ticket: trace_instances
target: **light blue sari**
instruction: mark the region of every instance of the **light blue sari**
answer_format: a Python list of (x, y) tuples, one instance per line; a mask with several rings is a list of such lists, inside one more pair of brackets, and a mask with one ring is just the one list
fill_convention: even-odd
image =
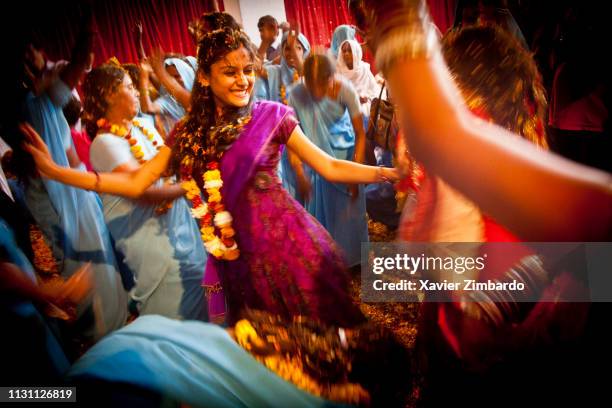
[[(345, 184), (330, 183), (314, 171), (309, 171), (312, 185), (312, 192), (310, 200), (306, 205), (306, 209), (325, 227), (333, 238), (343, 250), (349, 267), (359, 264), (361, 260), (361, 243), (369, 241), (368, 235), (365, 204), (365, 198), (363, 185), (359, 186), (359, 195), (354, 202), (350, 196)], [(304, 84), (298, 84), (290, 95), (289, 103), (295, 110), (305, 135), (315, 144), (326, 153), (335, 158), (343, 160), (352, 160), (354, 152), (355, 134), (347, 107), (326, 97), (319, 101), (314, 101)], [(350, 87), (349, 83), (343, 82), (341, 93), (351, 94), (343, 87)], [(291, 167), (284, 170), (293, 174)], [(351, 109), (359, 114), (357, 106)], [(286, 180), (293, 179), (286, 176)]]
[[(132, 272), (136, 283), (129, 295), (140, 314), (160, 314), (169, 318), (207, 320), (205, 294), (201, 285), (207, 257), (200, 236), (199, 228), (191, 215), (188, 203), (183, 197), (176, 199), (171, 207), (165, 214), (159, 215), (155, 213), (156, 207), (118, 196), (101, 194), (105, 219), (114, 241), (117, 252), (123, 256), (123, 264)], [(110, 172), (119, 165), (128, 163), (137, 166), (127, 141), (109, 133), (97, 135), (92, 143), (90, 152), (92, 165), (97, 171)], [(142, 148), (147, 161), (158, 153), (155, 148), (138, 127), (132, 127), (132, 134)], [(153, 124), (141, 119), (146, 128), (154, 133), (158, 143), (163, 143), (161, 138), (154, 129)], [(163, 180), (159, 180), (155, 186), (163, 186)]]
[[(296, 70), (288, 65), (282, 51), (287, 39), (288, 33), (284, 33), (280, 46), (281, 52), (281, 61), (280, 65), (267, 64), (264, 66), (268, 75), (267, 79), (259, 77), (256, 81), (254, 87), (254, 96), (255, 100), (266, 100), (283, 103), (280, 93), (281, 84), (285, 86), (286, 94), (285, 98), (288, 100), (291, 92), (297, 83), (294, 83), (294, 75)], [(297, 199), (297, 195), (295, 173), (290, 166), (286, 149), (284, 149), (279, 165), (278, 174), (283, 184), (283, 186), (293, 197)], [(311, 47), (306, 37), (300, 33), (297, 38), (304, 50), (304, 60), (309, 55)]]
[[(62, 277), (67, 278), (88, 262), (92, 263), (95, 290), (94, 301), (94, 310), (99, 318), (95, 328), (83, 334), (99, 337), (122, 326), (127, 319), (127, 294), (122, 284), (108, 230), (104, 222), (99, 197), (95, 193), (79, 189), (44, 178), (29, 179), (25, 194), (27, 206), (49, 242), (60, 269)], [(62, 111), (62, 107), (70, 96), (70, 91), (63, 82), (57, 81), (47, 92), (39, 96), (29, 94), (26, 102), (30, 123), (43, 138), (55, 163), (65, 167), (69, 167), (66, 148), (72, 146), (70, 130)], [(79, 316), (85, 310), (78, 310)]]
[(236, 343), (225, 330), (217, 325), (193, 321), (189, 322), (176, 321), (158, 316), (143, 316), (121, 330), (99, 342), (74, 364), (69, 374), (69, 379), (77, 383), (81, 379), (93, 378), (136, 385), (155, 391), (170, 399), (196, 407), (247, 407), (251, 408), (264, 407), (294, 408), (307, 407), (343, 407), (305, 392), (278, 376), (258, 361)]
[[(294, 79), (295, 69), (290, 67), (287, 63), (283, 53), (281, 51), (281, 65), (267, 64), (263, 66), (267, 73), (267, 78), (258, 77), (254, 85), (254, 98), (257, 100), (265, 100), (283, 103), (280, 92), (281, 85), (284, 85), (287, 93), (286, 96), (287, 100), (294, 83)], [(300, 33), (297, 39), (301, 45), (304, 51), (303, 58), (305, 59), (309, 55), (311, 47), (306, 37)], [(280, 48), (282, 51), (287, 40), (287, 33), (284, 33)]]
[[(174, 126), (186, 113), (184, 107), (162, 86), (160, 90), (160, 97), (154, 101), (159, 105), (162, 114), (160, 114), (166, 135), (170, 133)], [(191, 93), (195, 77), (195, 72), (191, 66), (180, 58), (169, 58), (165, 60), (165, 66), (175, 66), (181, 78), (186, 89)]]

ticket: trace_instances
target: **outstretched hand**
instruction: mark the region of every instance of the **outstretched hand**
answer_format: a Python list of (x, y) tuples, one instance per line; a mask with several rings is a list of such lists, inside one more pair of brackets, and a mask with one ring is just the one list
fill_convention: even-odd
[(23, 123), (18, 126), (26, 139), (22, 145), (23, 149), (29, 153), (32, 157), (40, 174), (43, 176), (49, 177), (57, 166), (53, 160), (49, 151), (45, 143), (37, 132), (27, 123)]
[(39, 285), (45, 293), (49, 301), (57, 306), (62, 307), (68, 305), (79, 305), (85, 298), (91, 294), (93, 287), (93, 279), (91, 263), (87, 263), (66, 280), (61, 282), (50, 281)]

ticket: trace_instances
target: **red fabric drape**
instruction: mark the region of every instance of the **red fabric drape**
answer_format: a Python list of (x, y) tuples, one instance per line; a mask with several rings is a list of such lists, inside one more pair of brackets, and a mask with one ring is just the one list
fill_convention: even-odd
[[(330, 45), (333, 31), (338, 25), (345, 24), (352, 24), (352, 19), (349, 12), (347, 0), (284, 0), (287, 18), (289, 22), (297, 22), (301, 30), (311, 43), (313, 45), (321, 45), (327, 47)], [(456, 0), (428, 0), (429, 8), (434, 21), (442, 33), (452, 26), (455, 12)]]
[[(320, 46), (329, 47), (334, 29), (340, 24), (352, 24), (352, 18), (349, 12), (347, 0), (284, 0), (286, 14), (289, 22), (299, 24), (300, 29), (310, 42), (312, 46)], [(456, 0), (428, 0), (428, 4), (433, 20), (443, 34), (452, 25), (455, 12)], [(371, 53), (365, 50), (364, 59), (371, 64), (372, 70), (376, 72)]]
[[(143, 24), (143, 42), (146, 53), (154, 46), (161, 45), (164, 51), (181, 53), (187, 55), (194, 55), (195, 47), (187, 30), (188, 23), (198, 17), (204, 12), (213, 10), (213, 2), (209, 0), (108, 0), (92, 2), (94, 26), (98, 33), (94, 41), (95, 62), (96, 66), (114, 55), (122, 62), (137, 62), (136, 46), (133, 39), (133, 26), (140, 20)], [(80, 28), (83, 2), (75, 0), (62, 0), (35, 8), (36, 20), (34, 37), (47, 54), (51, 60), (69, 59), (73, 45)], [(220, 9), (223, 10), (222, 1), (218, 0)]]
[(352, 19), (349, 12), (347, 0), (284, 0), (286, 15), (289, 22), (297, 22), (301, 31), (307, 38), (312, 46), (318, 45), (326, 47), (329, 47), (334, 29), (339, 25), (344, 24), (352, 24)]
[(457, 0), (428, 0), (428, 4), (431, 15), (434, 22), (443, 34), (453, 25)]

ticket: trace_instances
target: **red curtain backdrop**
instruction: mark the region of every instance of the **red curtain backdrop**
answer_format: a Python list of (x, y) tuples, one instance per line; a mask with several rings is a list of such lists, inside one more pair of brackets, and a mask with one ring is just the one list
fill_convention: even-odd
[[(352, 24), (352, 20), (348, 8), (348, 0), (284, 0), (287, 18), (289, 22), (297, 22), (301, 30), (311, 43), (311, 45), (320, 45), (329, 47), (334, 29), (339, 25), (344, 24)], [(443, 34), (453, 24), (456, 2), (458, 0), (427, 0), (433, 20)]]
[(434, 22), (443, 34), (453, 25), (457, 0), (428, 0), (428, 6)]
[[(187, 30), (188, 23), (204, 12), (213, 10), (213, 0), (107, 0), (92, 2), (95, 29), (99, 32), (95, 41), (96, 65), (115, 55), (122, 62), (136, 62), (137, 56), (132, 32), (135, 22), (142, 21), (144, 30), (143, 39), (145, 51), (156, 45), (161, 45), (165, 51), (194, 55), (195, 49)], [(83, 2), (78, 0), (55, 0), (44, 5), (36, 4), (31, 12), (35, 14), (34, 18), (28, 17), (32, 27), (36, 27), (36, 38), (52, 60), (69, 58), (74, 41), (79, 31)], [(339, 24), (352, 24), (347, 0), (284, 0), (288, 22), (297, 22), (313, 46), (329, 46), (333, 31)], [(428, 0), (432, 17), (442, 32), (452, 25), (454, 15), (456, 0)], [(223, 0), (218, 0), (219, 8), (223, 11)], [(366, 59), (371, 60), (370, 56), (366, 54)]]
[(301, 31), (307, 38), (312, 46), (318, 45), (326, 47), (329, 47), (334, 29), (339, 25), (344, 24), (352, 24), (352, 20), (348, 8), (348, 0), (284, 0), (287, 19), (291, 23), (297, 23)]
[[(137, 62), (136, 46), (133, 40), (133, 29), (136, 22), (141, 21), (143, 25), (143, 42), (146, 53), (152, 46), (161, 45), (165, 52), (174, 52), (190, 55), (195, 55), (195, 47), (187, 30), (188, 23), (198, 17), (204, 12), (213, 10), (213, 2), (209, 0), (108, 0), (92, 2), (94, 26), (98, 33), (94, 42), (95, 66), (114, 56), (121, 62)], [(34, 20), (36, 29), (34, 37), (52, 60), (69, 59), (75, 39), (79, 32), (84, 2), (76, 0), (58, 0), (35, 10), (36, 16)], [(218, 0), (219, 8), (223, 10), (222, 0)]]

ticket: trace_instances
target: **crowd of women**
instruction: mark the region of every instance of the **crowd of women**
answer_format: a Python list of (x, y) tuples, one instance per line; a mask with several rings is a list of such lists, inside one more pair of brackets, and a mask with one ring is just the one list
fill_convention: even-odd
[[(8, 84), (16, 105), (3, 113), (1, 135), (11, 150), (3, 157), (1, 233), (3, 318), (10, 325), (3, 344), (10, 384), (74, 384), (111, 401), (158, 405), (167, 399), (195, 406), (253, 406), (404, 405), (408, 395), (430, 406), (451, 399), (491, 402), (511, 382), (517, 385), (505, 402), (516, 401), (533, 391), (551, 399), (552, 387), (567, 385), (583, 391), (583, 378), (570, 384), (562, 374), (594, 362), (602, 310), (587, 303), (564, 303), (565, 291), (580, 285), (580, 278), (545, 265), (548, 280), (537, 283), (560, 302), (541, 302), (515, 307), (507, 302), (427, 303), (423, 308), (416, 350), (409, 356), (392, 334), (368, 320), (350, 295), (350, 268), (361, 264), (361, 244), (368, 241), (365, 185), (409, 185), (412, 199), (404, 206), (398, 234), (400, 241), (442, 242), (605, 241), (612, 237), (612, 176), (605, 171), (573, 162), (548, 151), (546, 93), (539, 68), (517, 27), (488, 19), (481, 3), (481, 17), (457, 25), (442, 36), (430, 20), (425, 2), (415, 0), (379, 1), (359, 0), (349, 2), (356, 26), (338, 26), (328, 51), (317, 51), (297, 27), (284, 27), (278, 51), (272, 46), (281, 27), (270, 15), (260, 18), (261, 47), (257, 48), (229, 13), (208, 12), (190, 26), (197, 48), (197, 56), (164, 53), (160, 47), (144, 52), (141, 23), (133, 31), (140, 58), (135, 64), (112, 60), (94, 64), (90, 18), (86, 16), (70, 62), (51, 64), (27, 36)], [(365, 134), (377, 131), (371, 117), (385, 84), (395, 108), (394, 168), (367, 164), (375, 148)], [(532, 283), (543, 268), (537, 253), (525, 246), (499, 269), (486, 271), (495, 280), (519, 278)], [(49, 284), (36, 277), (36, 256), (29, 240), (31, 224), (40, 229), (59, 272), (59, 283)], [(378, 76), (363, 59), (363, 47), (375, 55)], [(466, 387), (483, 387), (478, 395), (457, 396)]]

